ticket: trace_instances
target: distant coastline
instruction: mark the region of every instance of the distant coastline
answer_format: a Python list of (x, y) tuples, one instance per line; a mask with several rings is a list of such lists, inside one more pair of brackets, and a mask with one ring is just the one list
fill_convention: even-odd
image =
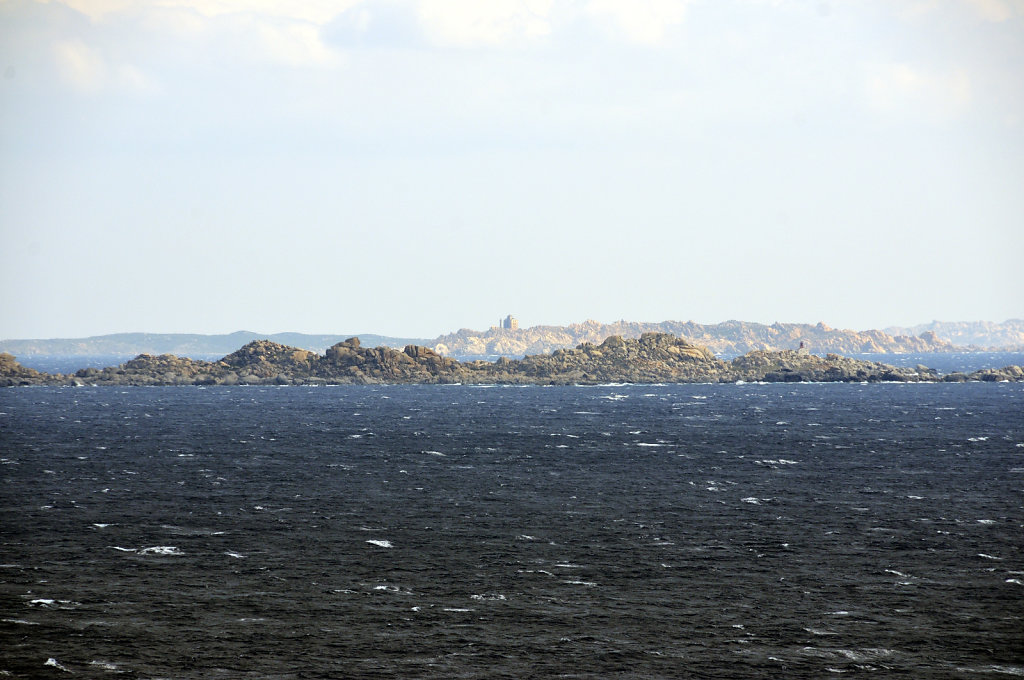
[[(574, 348), (584, 342), (599, 344), (612, 335), (632, 340), (650, 332), (671, 334), (706, 347), (717, 356), (738, 356), (752, 351), (796, 349), (802, 342), (813, 354), (916, 354), (985, 351), (1024, 351), (1024, 320), (1011, 319), (1001, 323), (979, 322), (934, 322), (913, 327), (858, 331), (833, 328), (823, 323), (811, 324), (777, 323), (769, 325), (731, 320), (717, 324), (671, 321), (656, 323), (619, 321), (608, 324), (590, 320), (565, 326), (493, 327), (485, 331), (463, 329), (431, 339), (358, 333), (364, 344), (399, 349), (409, 345), (427, 347), (441, 355), (457, 358), (516, 358)], [(20, 358), (41, 355), (57, 356), (167, 354), (200, 358), (225, 356), (248, 342), (262, 339), (319, 353), (355, 334), (256, 333), (249, 330), (222, 335), (125, 333), (78, 338), (0, 340), (0, 350)]]
[(361, 384), (476, 384), (555, 385), (615, 383), (849, 382), (907, 382), (1024, 381), (1024, 368), (1015, 366), (944, 375), (923, 365), (904, 367), (846, 357), (833, 353), (818, 357), (803, 348), (796, 350), (755, 350), (725, 363), (707, 348), (665, 333), (645, 333), (638, 339), (610, 336), (600, 344), (582, 343), (575, 348), (510, 360), (460, 362), (422, 346), (408, 345), (402, 351), (383, 346), (367, 349), (355, 336), (332, 346), (323, 354), (266, 340), (254, 341), (214, 362), (167, 354), (157, 355), (144, 354), (117, 366), (81, 369), (73, 374), (46, 374), (21, 365), (12, 354), (0, 354), (0, 386), (297, 385)]

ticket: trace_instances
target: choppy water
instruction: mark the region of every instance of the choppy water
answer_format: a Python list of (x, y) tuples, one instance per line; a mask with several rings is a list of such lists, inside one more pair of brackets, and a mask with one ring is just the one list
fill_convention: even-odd
[(992, 678), (1024, 675), (1024, 386), (1018, 384), (533, 387), (137, 388), (31, 388), (0, 390), (0, 670), (14, 677), (277, 678), (703, 677), (843, 677)]

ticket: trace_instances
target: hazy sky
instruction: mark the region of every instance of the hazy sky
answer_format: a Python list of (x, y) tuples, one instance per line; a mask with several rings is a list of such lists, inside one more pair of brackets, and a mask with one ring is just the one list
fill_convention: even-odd
[(309, 0), (0, 0), (0, 338), (67, 337), (126, 331), (221, 333), (235, 330), (376, 333), (427, 338), (462, 327), (483, 329), (510, 312), (528, 326), (595, 319), (818, 322), (849, 328), (1024, 316), (1024, 0)]

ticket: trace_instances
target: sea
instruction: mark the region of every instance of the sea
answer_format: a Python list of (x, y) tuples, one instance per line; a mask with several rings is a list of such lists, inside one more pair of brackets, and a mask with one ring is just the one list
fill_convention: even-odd
[(0, 391), (0, 678), (980, 678), (1024, 677), (1024, 383), (933, 384), (819, 384), (611, 385), (568, 387), (430, 386), (8, 388)]

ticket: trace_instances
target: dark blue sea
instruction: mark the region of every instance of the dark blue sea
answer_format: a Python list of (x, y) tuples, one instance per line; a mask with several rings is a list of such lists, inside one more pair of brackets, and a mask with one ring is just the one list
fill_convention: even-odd
[(263, 678), (1003, 678), (1024, 676), (1024, 384), (966, 384), (615, 385), (592, 387), (483, 387), (447, 386), (336, 387), (16, 388), (0, 390), (0, 677)]

